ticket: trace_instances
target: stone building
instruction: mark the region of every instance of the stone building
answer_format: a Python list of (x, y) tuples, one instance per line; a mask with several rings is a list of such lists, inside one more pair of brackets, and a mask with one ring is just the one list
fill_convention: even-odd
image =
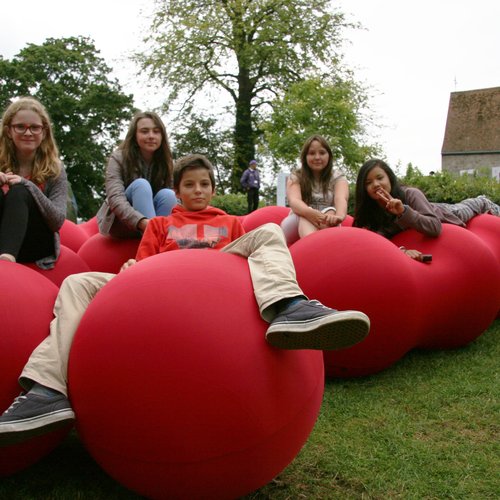
[(500, 87), (457, 92), (451, 92), (445, 132), (441, 154), (443, 171), (460, 172), (489, 168), (493, 176), (500, 179)]

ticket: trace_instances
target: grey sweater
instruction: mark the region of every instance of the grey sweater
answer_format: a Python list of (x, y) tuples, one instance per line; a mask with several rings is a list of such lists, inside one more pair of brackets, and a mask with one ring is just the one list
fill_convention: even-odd
[(105, 179), (106, 199), (96, 215), (100, 233), (105, 235), (109, 235), (116, 217), (131, 231), (137, 231), (137, 224), (145, 216), (133, 208), (126, 198), (125, 191), (128, 185), (138, 177), (136, 176), (129, 180), (124, 179), (124, 170), (122, 152), (121, 150), (117, 150), (112, 153), (107, 166)]
[(402, 187), (406, 197), (405, 210), (402, 215), (394, 219), (392, 223), (378, 232), (387, 238), (391, 238), (400, 232), (407, 229), (414, 229), (421, 233), (431, 237), (437, 237), (441, 232), (443, 222), (461, 226), (464, 226), (463, 222), (440, 203), (431, 203), (419, 189), (410, 187)]

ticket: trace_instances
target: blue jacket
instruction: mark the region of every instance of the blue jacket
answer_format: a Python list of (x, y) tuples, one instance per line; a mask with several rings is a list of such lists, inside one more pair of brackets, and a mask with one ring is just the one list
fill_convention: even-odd
[(247, 168), (244, 172), (242, 176), (240, 181), (243, 188), (246, 189), (255, 188), (260, 189), (260, 181), (259, 172), (255, 169)]

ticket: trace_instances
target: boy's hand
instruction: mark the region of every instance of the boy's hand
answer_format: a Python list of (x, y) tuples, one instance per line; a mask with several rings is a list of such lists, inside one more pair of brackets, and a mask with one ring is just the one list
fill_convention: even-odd
[(133, 265), (137, 263), (138, 262), (134, 259), (130, 259), (122, 265), (120, 269), (120, 273), (121, 272), (125, 270)]

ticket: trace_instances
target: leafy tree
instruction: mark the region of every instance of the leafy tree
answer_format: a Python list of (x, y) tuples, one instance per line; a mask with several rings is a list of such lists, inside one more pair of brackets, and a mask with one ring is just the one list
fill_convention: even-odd
[(336, 48), (340, 43), (340, 32), (346, 25), (343, 14), (334, 12), (330, 0), (178, 0), (162, 1), (156, 0), (150, 32), (146, 39), (147, 49), (136, 56), (142, 67), (168, 87), (167, 106), (179, 98), (190, 103), (197, 93), (210, 87), (222, 89), (232, 100), (235, 117), (234, 138), (235, 153), (231, 180), (233, 189), (240, 189), (239, 179), (249, 160), (255, 157), (255, 145), (258, 132), (256, 122), (265, 106), (276, 96), (285, 91), (292, 83), (317, 72), (319, 68), (334, 68), (339, 61)]
[(317, 133), (323, 135), (331, 145), (335, 158), (354, 173), (368, 156), (373, 155), (378, 151), (376, 147), (359, 144), (364, 134), (364, 125), (361, 112), (366, 105), (366, 97), (357, 84), (348, 78), (333, 77), (325, 76), (303, 80), (291, 85), (283, 97), (275, 100), (271, 116), (262, 125), (265, 141), (274, 156), (291, 166), (296, 165), (302, 145), (309, 136)]
[(233, 146), (231, 140), (231, 132), (228, 130), (222, 130), (216, 126), (216, 118), (212, 117), (206, 117), (195, 114), (193, 114), (183, 120), (184, 126), (181, 128), (177, 128), (175, 132), (171, 134), (174, 156), (178, 158), (190, 153), (197, 153), (204, 154), (210, 161), (214, 167), (218, 193), (222, 194), (228, 191), (230, 187), (230, 180), (233, 152)]
[(87, 218), (94, 216), (100, 203), (104, 185), (104, 173), (107, 157), (115, 146), (125, 123), (129, 121), (134, 110), (132, 96), (123, 93), (117, 80), (110, 80), (111, 69), (100, 56), (92, 40), (83, 37), (60, 39), (48, 39), (41, 45), (30, 44), (10, 61), (0, 58), (0, 103), (3, 108), (15, 97), (30, 95), (40, 100), (46, 107), (52, 119), (56, 139), (78, 204), (80, 217)]

